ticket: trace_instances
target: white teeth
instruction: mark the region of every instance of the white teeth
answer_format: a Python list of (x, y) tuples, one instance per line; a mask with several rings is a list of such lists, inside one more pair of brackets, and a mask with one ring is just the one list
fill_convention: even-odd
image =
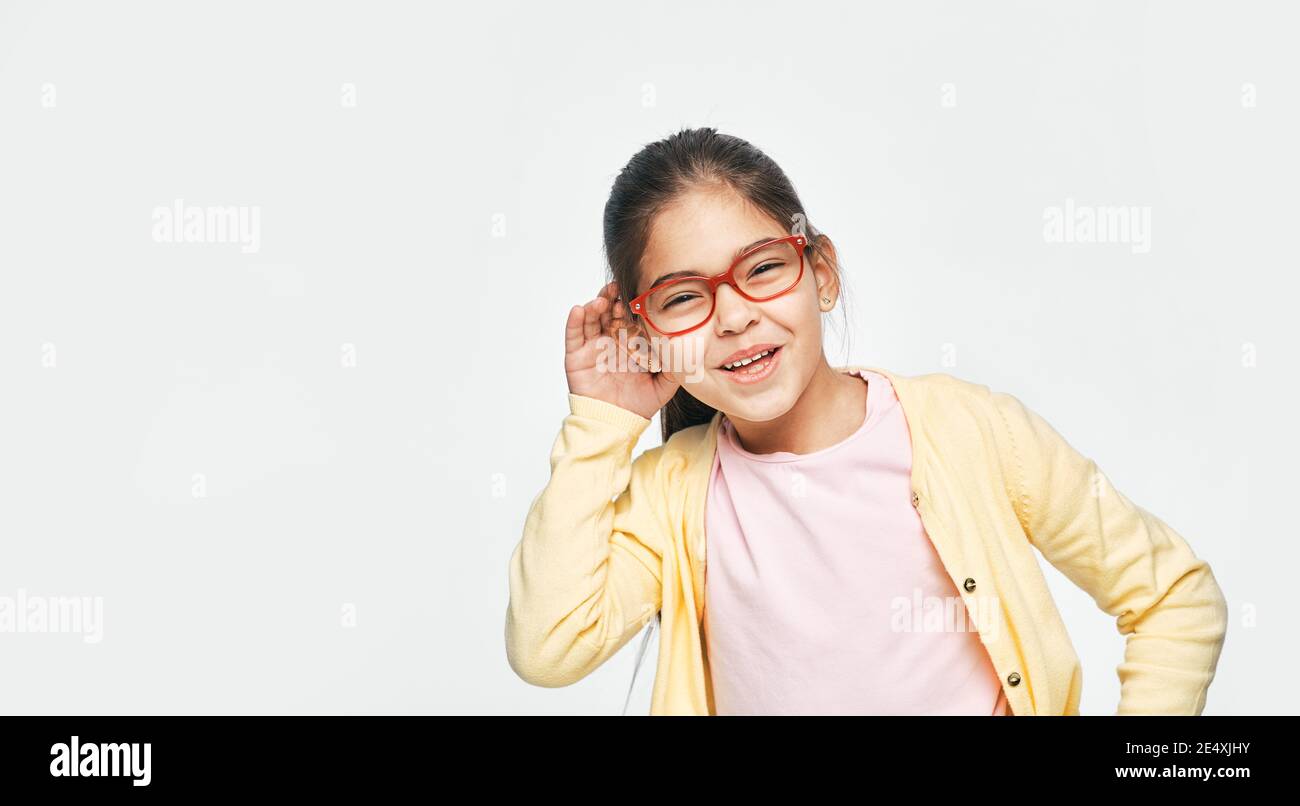
[(771, 354), (774, 350), (765, 350), (751, 357), (727, 364), (724, 365), (724, 368), (731, 369), (742, 367), (760, 359), (765, 356)]

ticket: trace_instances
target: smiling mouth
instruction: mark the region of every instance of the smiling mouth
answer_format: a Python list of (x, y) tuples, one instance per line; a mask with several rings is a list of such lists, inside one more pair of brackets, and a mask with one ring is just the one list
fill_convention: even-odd
[(752, 370), (755, 363), (762, 363), (772, 358), (783, 347), (777, 347), (762, 352), (759, 358), (747, 361), (743, 359), (730, 366), (725, 365), (719, 368), (723, 371), (727, 372), (748, 371)]

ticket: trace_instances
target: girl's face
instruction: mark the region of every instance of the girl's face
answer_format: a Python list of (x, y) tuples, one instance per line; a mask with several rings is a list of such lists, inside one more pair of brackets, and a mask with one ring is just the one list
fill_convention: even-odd
[[(752, 302), (739, 295), (730, 284), (718, 285), (714, 316), (698, 329), (680, 336), (667, 338), (645, 323), (643, 332), (652, 342), (664, 373), (685, 387), (695, 398), (735, 419), (757, 422), (772, 420), (788, 412), (799, 399), (824, 360), (820, 298), (828, 297), (834, 305), (838, 291), (835, 273), (814, 253), (805, 255), (804, 273), (797, 286), (785, 295), (762, 302)], [(738, 256), (738, 251), (760, 239), (789, 236), (789, 230), (730, 191), (692, 191), (656, 215), (642, 261), (638, 294), (648, 289), (663, 275), (683, 269), (711, 277), (724, 272)], [(741, 383), (742, 375), (721, 368), (739, 351), (750, 355), (766, 345), (775, 345), (774, 366), (766, 377), (756, 382)], [(834, 259), (833, 247), (823, 242)]]

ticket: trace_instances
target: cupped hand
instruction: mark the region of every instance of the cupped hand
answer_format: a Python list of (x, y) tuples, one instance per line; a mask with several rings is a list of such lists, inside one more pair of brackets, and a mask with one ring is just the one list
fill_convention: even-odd
[[(647, 351), (634, 349), (633, 337), (640, 335), (648, 341), (632, 319), (625, 301), (619, 298), (617, 282), (610, 282), (603, 287), (595, 299), (570, 309), (565, 327), (565, 369), (570, 392), (604, 401), (634, 412), (648, 419), (671, 399), (681, 385), (660, 371), (656, 359), (646, 357)], [(622, 330), (624, 343), (619, 343)]]

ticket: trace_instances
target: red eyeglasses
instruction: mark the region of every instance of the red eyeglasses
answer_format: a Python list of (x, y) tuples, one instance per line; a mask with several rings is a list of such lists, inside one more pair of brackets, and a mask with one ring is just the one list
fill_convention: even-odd
[(808, 242), (804, 235), (796, 234), (762, 243), (744, 252), (725, 273), (712, 277), (694, 275), (675, 278), (658, 284), (629, 302), (629, 309), (633, 314), (642, 316), (658, 332), (669, 337), (682, 335), (701, 327), (712, 318), (716, 305), (716, 292), (719, 285), (726, 283), (745, 299), (756, 302), (766, 301), (786, 294), (797, 286), (804, 272), (804, 252)]

